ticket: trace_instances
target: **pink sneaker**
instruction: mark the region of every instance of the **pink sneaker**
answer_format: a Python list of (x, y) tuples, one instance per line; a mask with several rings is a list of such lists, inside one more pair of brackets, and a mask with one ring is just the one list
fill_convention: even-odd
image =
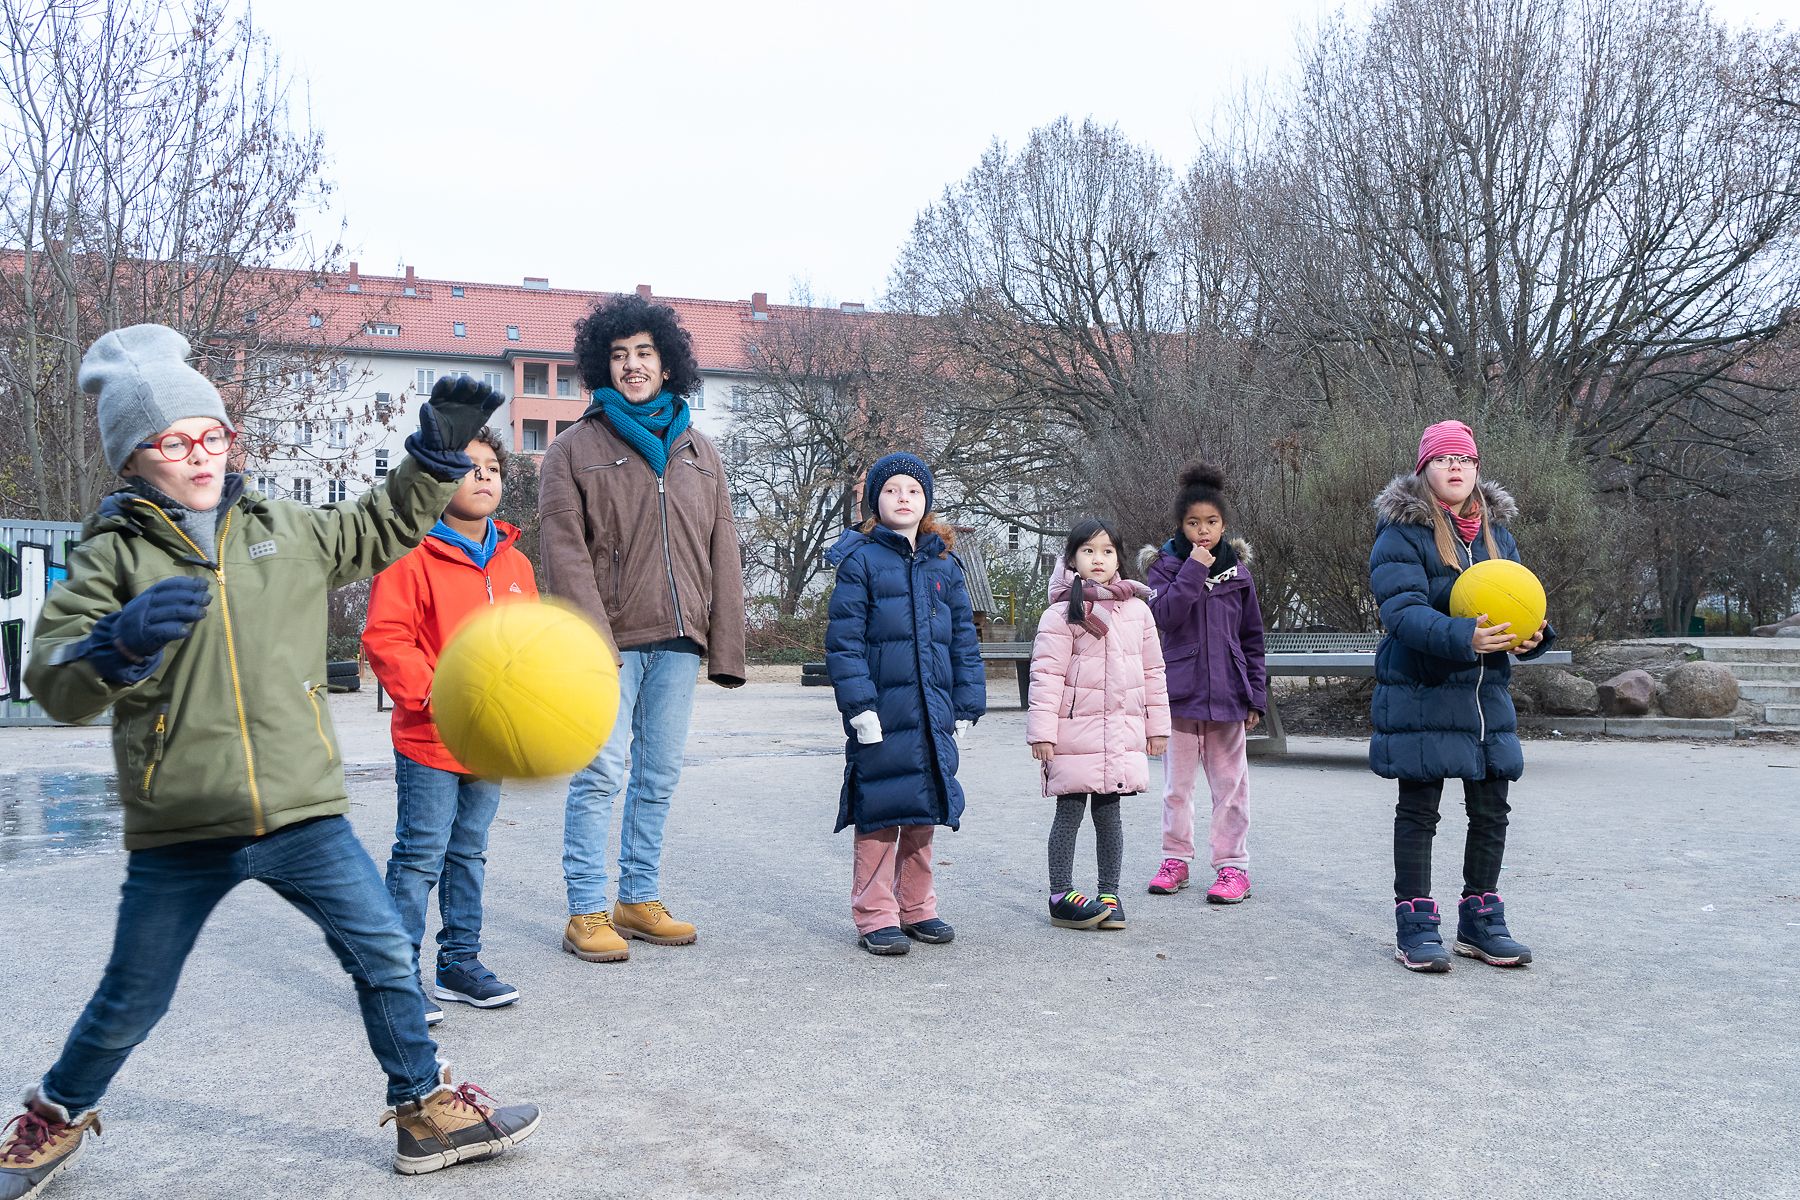
[(1164, 858), (1148, 887), (1149, 893), (1167, 895), (1175, 893), (1189, 885), (1189, 869), (1186, 862), (1177, 858)]
[(1215, 882), (1208, 890), (1206, 898), (1209, 903), (1226, 904), (1237, 904), (1250, 895), (1250, 879), (1246, 872), (1239, 868), (1227, 865), (1219, 870)]

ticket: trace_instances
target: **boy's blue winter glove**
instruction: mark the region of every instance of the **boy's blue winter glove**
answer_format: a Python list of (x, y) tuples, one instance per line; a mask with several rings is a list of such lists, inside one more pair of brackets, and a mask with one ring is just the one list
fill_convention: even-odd
[(503, 396), (489, 385), (477, 382), (465, 373), (440, 379), (434, 385), (427, 404), (420, 409), (420, 430), (406, 439), (405, 448), (421, 466), (436, 478), (446, 481), (458, 480), (474, 467), (465, 452), (467, 445), (486, 424), (488, 417), (503, 404)]
[(81, 656), (90, 660), (102, 677), (117, 683), (134, 683), (148, 676), (160, 664), (163, 647), (190, 635), (195, 624), (205, 616), (211, 599), (210, 582), (201, 578), (181, 576), (161, 579), (115, 612), (98, 620), (86, 640)]

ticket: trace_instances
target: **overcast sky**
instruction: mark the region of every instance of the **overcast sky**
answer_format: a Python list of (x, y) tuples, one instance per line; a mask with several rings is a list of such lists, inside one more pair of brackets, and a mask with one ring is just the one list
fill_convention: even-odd
[[(297, 77), (332, 154), (333, 212), (317, 223), (329, 236), (345, 221), (345, 257), (378, 274), (413, 264), (422, 276), (500, 282), (547, 275), (553, 285), (622, 291), (647, 282), (660, 294), (740, 300), (762, 290), (778, 301), (807, 286), (817, 301), (876, 300), (917, 212), (968, 171), (994, 136), (1016, 145), (1029, 130), (1065, 114), (1112, 123), (1182, 166), (1219, 101), (1294, 60), (1297, 32), (1333, 8), (1319, 0), (1144, 0), (855, 4), (848, 0), (595, 3), (471, 0), (256, 0), (253, 13)], [(1788, 6), (1768, 0), (1723, 0), (1714, 7), (1729, 20), (1771, 24)]]

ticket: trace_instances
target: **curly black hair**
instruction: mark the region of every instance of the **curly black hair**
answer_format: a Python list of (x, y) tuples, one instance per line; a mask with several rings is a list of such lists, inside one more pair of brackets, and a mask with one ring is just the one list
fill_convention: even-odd
[(1230, 513), (1224, 498), (1225, 482), (1223, 474), (1215, 465), (1197, 461), (1186, 465), (1178, 478), (1178, 490), (1173, 512), (1176, 531), (1180, 534), (1188, 509), (1196, 503), (1208, 503), (1217, 508), (1222, 517), (1229, 519)]
[(675, 311), (669, 306), (652, 302), (636, 294), (628, 294), (601, 301), (588, 316), (577, 322), (574, 353), (585, 384), (591, 392), (614, 386), (610, 368), (613, 341), (642, 332), (649, 332), (668, 376), (663, 390), (684, 397), (700, 389), (701, 377), (690, 336), (683, 328)]

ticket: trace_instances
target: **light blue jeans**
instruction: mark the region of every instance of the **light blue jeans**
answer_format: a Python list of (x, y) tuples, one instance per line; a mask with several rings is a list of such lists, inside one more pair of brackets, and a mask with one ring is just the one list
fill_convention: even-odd
[(468, 777), (428, 766), (395, 751), (397, 803), (395, 840), (386, 868), (386, 885), (417, 955), (424, 934), (429, 897), (434, 886), (438, 890), (441, 924), (438, 935), (438, 964), (474, 961), (481, 951), (482, 901), (489, 830), (498, 810), (502, 791), (499, 782)]
[(619, 716), (611, 736), (596, 758), (571, 778), (566, 802), (563, 864), (570, 915), (607, 910), (607, 861), (614, 801), (622, 789), (625, 793), (621, 833), (618, 902), (641, 903), (660, 899), (659, 874), (664, 827), (671, 798), (680, 777), (700, 664), (699, 646), (686, 638), (621, 651)]

